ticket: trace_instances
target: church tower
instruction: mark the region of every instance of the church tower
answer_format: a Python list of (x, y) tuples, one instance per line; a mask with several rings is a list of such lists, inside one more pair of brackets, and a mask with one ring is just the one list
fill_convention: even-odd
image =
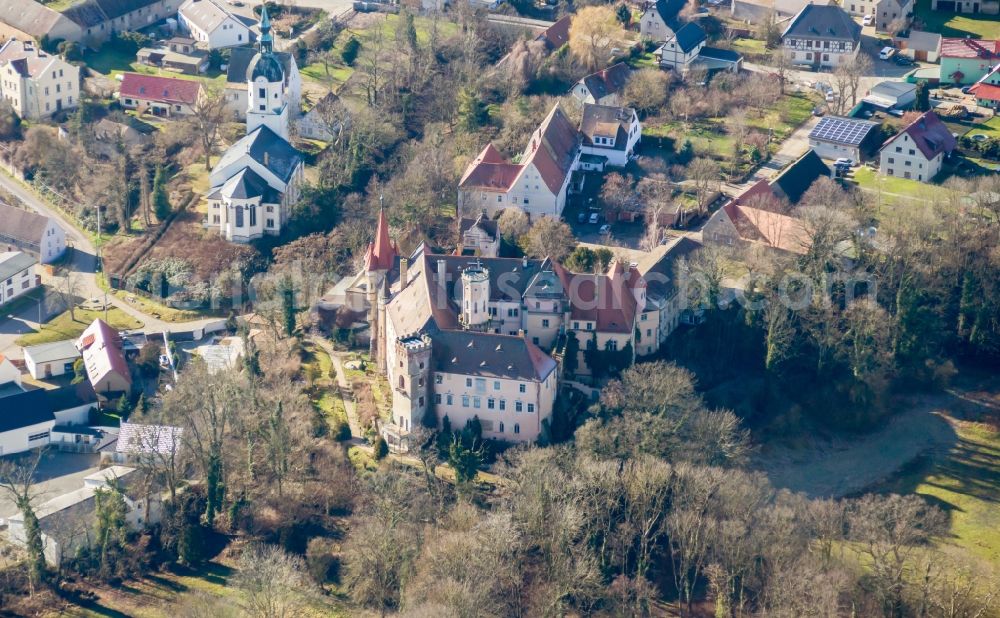
[(287, 141), (289, 137), (289, 112), (285, 96), (285, 80), (284, 71), (279, 60), (274, 54), (270, 20), (266, 8), (266, 4), (262, 4), (260, 27), (261, 34), (258, 46), (258, 52), (249, 64), (247, 72), (248, 90), (247, 133), (251, 133), (261, 126), (266, 126)]

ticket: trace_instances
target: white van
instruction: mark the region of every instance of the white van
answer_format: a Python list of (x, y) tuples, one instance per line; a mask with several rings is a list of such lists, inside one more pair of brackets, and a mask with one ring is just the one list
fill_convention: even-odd
[(896, 49), (892, 47), (887, 46), (882, 49), (879, 54), (879, 58), (882, 60), (888, 60), (896, 53)]

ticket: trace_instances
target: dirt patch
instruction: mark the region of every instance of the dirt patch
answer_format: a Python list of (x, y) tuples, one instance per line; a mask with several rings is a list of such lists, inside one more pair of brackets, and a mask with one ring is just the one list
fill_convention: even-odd
[(187, 211), (178, 215), (171, 227), (139, 263), (171, 257), (182, 258), (193, 266), (196, 278), (200, 281), (209, 281), (220, 272), (234, 265), (248, 264), (259, 255), (253, 247), (229, 243), (218, 234), (217, 230), (205, 229), (202, 225), (202, 215), (196, 212)]

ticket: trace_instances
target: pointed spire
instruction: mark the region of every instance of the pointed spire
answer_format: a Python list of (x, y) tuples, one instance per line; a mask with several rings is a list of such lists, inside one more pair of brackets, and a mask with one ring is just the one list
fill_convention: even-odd
[(389, 236), (389, 230), (384, 208), (380, 208), (376, 234), (366, 253), (365, 266), (367, 271), (383, 270), (388, 271), (393, 267), (397, 251)]
[(267, 53), (271, 53), (273, 50), (273, 38), (270, 32), (271, 28), (271, 24), (267, 10), (266, 1), (261, 4), (261, 12), (260, 29), (261, 33), (260, 46), (260, 51), (262, 54)]

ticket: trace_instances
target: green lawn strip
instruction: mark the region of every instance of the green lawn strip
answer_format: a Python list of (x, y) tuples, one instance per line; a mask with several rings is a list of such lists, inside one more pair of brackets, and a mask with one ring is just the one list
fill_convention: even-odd
[(1000, 20), (995, 16), (984, 14), (961, 14), (945, 11), (935, 11), (931, 9), (931, 0), (917, 0), (915, 8), (916, 21), (924, 23), (921, 30), (939, 33), (944, 37), (964, 38), (968, 36), (975, 38), (994, 40), (1000, 38)]
[(926, 201), (936, 197), (943, 200), (949, 196), (949, 190), (943, 187), (910, 179), (880, 175), (878, 171), (867, 167), (861, 167), (854, 170), (853, 180), (859, 187), (872, 191), (878, 191), (880, 187), (883, 194), (896, 194), (885, 197), (902, 196), (908, 198), (915, 198)]
[(903, 471), (886, 489), (899, 493), (917, 493), (947, 511), (950, 517), (950, 537), (941, 542), (963, 548), (971, 554), (1000, 568), (1000, 442), (1000, 433), (984, 424), (960, 421), (952, 421), (959, 440), (946, 452), (934, 452)]
[(1000, 116), (996, 116), (987, 121), (976, 125), (968, 130), (965, 135), (970, 136), (980, 134), (990, 137), (1000, 139)]
[(630, 57), (626, 62), (632, 69), (653, 68), (658, 68), (658, 63), (651, 52), (646, 52), (634, 57)]
[[(20, 346), (28, 346), (77, 338), (96, 319), (105, 319), (105, 312), (79, 309), (75, 309), (75, 320), (72, 319), (69, 311), (64, 312), (41, 326), (38, 332), (30, 333), (18, 338), (15, 343)], [(110, 308), (107, 313), (107, 321), (112, 327), (120, 330), (141, 328), (144, 324), (117, 308)]]

